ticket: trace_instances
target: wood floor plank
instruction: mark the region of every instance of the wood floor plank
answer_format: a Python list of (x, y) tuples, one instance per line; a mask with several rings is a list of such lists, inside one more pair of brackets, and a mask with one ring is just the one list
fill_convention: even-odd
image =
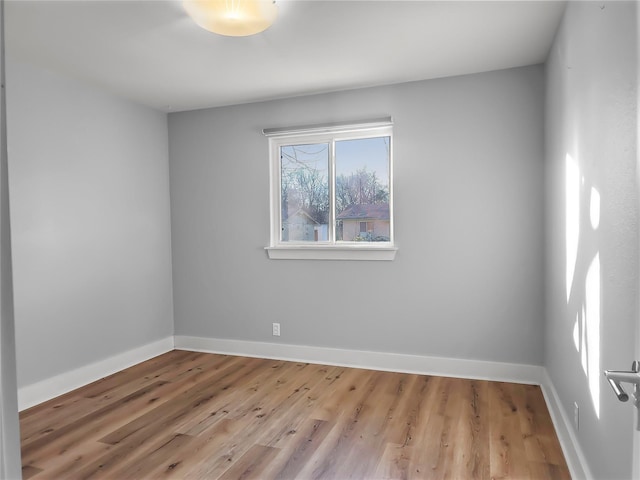
[(333, 367), (328, 370), (328, 375), (321, 376), (314, 374), (314, 370), (318, 370), (318, 366), (309, 366), (311, 374), (305, 382), (294, 385), (291, 396), (286, 399), (286, 408), (280, 408), (276, 411), (272, 410), (269, 414), (271, 415), (269, 423), (259, 430), (256, 439), (261, 444), (283, 449), (296, 442), (294, 437), (305, 421), (309, 419), (309, 415), (313, 405), (309, 400), (308, 392), (314, 390), (323, 390), (329, 396), (331, 392), (330, 386), (339, 375), (345, 370), (341, 367)]
[(43, 436), (45, 436), (54, 431), (71, 422), (91, 413), (96, 410), (94, 401), (90, 399), (80, 396), (67, 396), (66, 398), (62, 398), (42, 411), (41, 415), (23, 415), (21, 411), (21, 441), (23, 445), (34, 441)]
[(372, 389), (374, 376), (370, 374), (365, 385), (360, 388), (349, 387), (349, 396), (342, 397), (343, 401), (336, 407), (340, 409), (335, 413), (331, 428), (320, 447), (311, 458), (308, 466), (301, 473), (301, 478), (330, 478), (334, 476), (341, 462), (356, 456), (350, 454), (357, 441), (357, 423), (363, 408), (363, 403), (368, 393)]
[[(40, 439), (39, 443), (30, 443), (23, 446), (23, 462), (45, 467), (47, 461), (42, 460), (42, 456), (47, 457), (51, 451), (59, 451), (58, 456), (73, 457), (80, 442), (94, 441), (117, 444), (123, 431), (129, 433), (137, 430), (131, 424), (161, 431), (161, 426), (156, 422), (139, 421), (141, 417), (145, 419), (156, 416), (170, 409), (172, 404), (163, 409), (164, 404), (178, 397), (182, 398), (176, 402), (183, 409), (182, 396), (196, 387), (202, 388), (211, 377), (216, 377), (214, 381), (219, 381), (215, 371), (204, 373), (202, 377), (197, 376), (174, 383), (159, 381), (152, 385), (112, 402), (89, 415), (67, 425), (60, 431), (51, 432), (48, 436)], [(133, 450), (134, 446), (140, 449), (142, 444), (147, 443), (151, 435), (138, 432), (137, 436), (130, 438), (126, 449), (117, 450), (117, 454), (112, 451), (108, 454), (120, 456)], [(105, 472), (113, 462), (105, 461), (102, 468)], [(41, 458), (34, 458), (30, 455), (35, 451), (40, 453)], [(115, 435), (115, 442), (108, 441)], [(108, 415), (108, 421), (101, 420)], [(221, 378), (226, 379), (224, 373)]]
[(72, 449), (71, 453), (59, 455), (48, 459), (44, 462), (45, 468), (41, 470), (45, 473), (34, 478), (62, 479), (82, 478), (77, 472), (84, 470), (89, 470), (96, 460), (111, 455), (110, 453), (115, 447), (97, 442), (87, 441), (82, 444)]
[[(226, 471), (228, 461), (233, 461), (244, 454), (253, 442), (265, 442), (280, 430), (282, 425), (296, 410), (296, 405), (304, 406), (306, 397), (306, 390), (300, 387), (308, 384), (313, 387), (323, 382), (331, 382), (334, 378), (323, 375), (312, 375), (308, 381), (301, 384), (283, 382), (281, 376), (287, 372), (281, 372), (279, 376), (272, 378), (271, 385), (268, 395), (257, 395), (243, 404), (242, 408), (237, 411), (234, 418), (237, 424), (241, 426), (241, 434), (235, 434), (233, 443), (226, 443), (220, 447), (217, 458), (208, 458), (206, 468), (199, 470), (197, 475), (193, 472), (189, 473), (189, 478), (215, 478), (222, 472)], [(315, 371), (317, 367), (310, 367), (309, 372)]]
[[(211, 446), (201, 449), (192, 456), (192, 469), (181, 474), (188, 478), (214, 478), (226, 470), (231, 462), (243, 455), (250, 446), (259, 439), (260, 435), (280, 424), (278, 419), (287, 416), (295, 403), (306, 395), (306, 391), (299, 384), (283, 381), (283, 376), (289, 376), (307, 367), (303, 364), (294, 364), (290, 362), (281, 362), (265, 366), (264, 370), (258, 370), (257, 374), (265, 377), (258, 383), (263, 386), (259, 388), (255, 378), (246, 382), (251, 388), (240, 387), (227, 395), (234, 397), (239, 392), (244, 392), (245, 400), (238, 398), (236, 408), (227, 410), (225, 416), (227, 428), (233, 430), (233, 435), (228, 435), (229, 441), (225, 438), (207, 439), (207, 443), (215, 442), (215, 455), (211, 454)], [(201, 434), (206, 436), (209, 429), (201, 429)], [(193, 428), (200, 428), (202, 424)], [(266, 391), (263, 387), (271, 390)]]
[(442, 404), (442, 386), (446, 379), (439, 377), (429, 377), (422, 392), (422, 397), (420, 407), (415, 416), (415, 429), (405, 449), (409, 459), (408, 478), (428, 478), (439, 455), (440, 441), (440, 436), (443, 420), (442, 414), (438, 413), (440, 411), (444, 412)]
[(24, 478), (36, 479), (235, 479), (239, 478), (282, 479), (332, 479), (341, 478), (378, 479), (567, 479), (571, 478), (539, 386), (396, 373), (174, 350), (21, 413)]
[[(111, 469), (105, 476), (109, 478), (115, 478), (123, 480), (130, 479), (134, 480), (147, 477), (151, 471), (164, 462), (168, 456), (177, 451), (186, 454), (194, 442), (194, 437), (182, 434), (172, 434), (162, 439), (160, 442), (155, 442), (154, 446), (150, 448), (145, 448), (144, 454), (138, 455), (135, 461), (123, 462)], [(180, 461), (178, 460), (166, 466), (169, 471), (173, 470), (174, 465)], [(92, 476), (90, 469), (87, 473), (81, 472), (78, 476), (85, 477)]]
[(258, 386), (280, 375), (283, 368), (288, 367), (286, 362), (274, 362), (266, 372), (258, 370), (254, 371), (250, 366), (245, 372), (241, 382), (237, 383), (236, 388), (229, 388), (228, 383), (223, 386), (224, 394), (214, 398), (207, 408), (199, 413), (193, 412), (179, 424), (175, 427), (177, 432), (196, 436), (224, 418), (232, 419), (246, 415), (249, 411), (260, 407), (255, 407), (255, 394), (262, 394)]
[(231, 365), (217, 375), (210, 375), (206, 378), (202, 378), (196, 383), (189, 382), (186, 389), (174, 389), (174, 392), (180, 392), (180, 395), (172, 395), (170, 399), (152, 410), (138, 416), (132, 421), (112, 432), (100, 439), (103, 443), (116, 444), (126, 441), (138, 441), (165, 429), (180, 427), (186, 422), (191, 415), (197, 414), (207, 409), (210, 405), (213, 399), (221, 396), (236, 383), (242, 382), (244, 378), (258, 374), (253, 371), (252, 365), (257, 363), (254, 359), (244, 363), (237, 362)]
[(138, 411), (143, 410), (157, 390), (169, 384), (165, 382), (158, 382), (126, 396), (122, 399), (70, 423), (66, 424), (44, 436), (23, 445), (22, 450), (22, 458), (23, 464), (44, 467), (49, 459), (62, 455), (73, 455), (74, 449), (79, 447), (88, 440), (94, 441), (110, 429), (117, 422), (122, 422)]
[[(164, 367), (169, 367), (180, 364), (181, 359), (188, 358), (187, 352), (183, 352), (174, 350), (119, 372), (110, 375), (83, 387), (82, 395), (87, 398), (98, 398), (106, 393), (116, 393), (116, 390), (123, 388), (128, 388), (131, 382), (139, 382), (145, 379), (149, 383), (154, 383), (158, 381), (155, 377), (156, 372)], [(134, 385), (133, 390), (137, 390), (140, 388)]]
[(487, 429), (487, 420), (489, 413), (487, 398), (487, 391), (488, 383), (473, 380), (464, 382), (459, 396), (466, 401), (460, 402), (459, 421), (454, 445), (455, 451), (454, 467), (452, 471), (453, 478), (489, 478), (489, 444), (484, 433)]
[(492, 478), (500, 479), (505, 478), (526, 478), (530, 475), (521, 426), (520, 417), (521, 413), (516, 404), (517, 400), (513, 394), (517, 394), (516, 385), (498, 382), (492, 382), (489, 387), (489, 400), (492, 405), (491, 411), (493, 415), (489, 425), (490, 430), (491, 474)]
[(264, 478), (263, 473), (269, 463), (279, 454), (279, 449), (261, 445), (253, 445), (250, 449), (235, 462), (223, 475), (219, 477), (222, 480), (245, 480), (254, 479), (259, 480)]
[(234, 442), (234, 438), (242, 432), (242, 426), (237, 421), (225, 418), (220, 421), (199, 435), (194, 437), (194, 441), (189, 444), (188, 451), (176, 449), (168, 454), (165, 460), (146, 473), (145, 478), (157, 480), (162, 479), (187, 478), (198, 479), (217, 478), (209, 473), (215, 469), (215, 465), (223, 456), (221, 471), (227, 469), (234, 459), (224, 454)]
[(43, 471), (40, 469), (30, 466), (24, 466), (22, 469), (22, 478), (23, 480), (27, 480), (33, 476)]
[(327, 421), (315, 419), (307, 419), (295, 434), (295, 441), (291, 443), (286, 447), (281, 449), (280, 462), (275, 462), (270, 471), (264, 473), (266, 478), (285, 479), (297, 478), (303, 467), (308, 463), (309, 459), (324, 440), (333, 425)]
[(389, 444), (402, 445), (406, 445), (410, 444), (416, 427), (418, 413), (421, 411), (424, 394), (428, 384), (430, 377), (417, 375), (403, 375), (398, 378), (398, 399), (394, 410), (389, 412), (389, 424), (387, 434), (387, 441)]
[(393, 416), (400, 402), (400, 397), (406, 378), (384, 371), (375, 381), (375, 387), (365, 399), (358, 420), (358, 424), (355, 434), (357, 435), (355, 445), (356, 456), (359, 459), (352, 469), (353, 475), (360, 478), (370, 478), (374, 475), (377, 468), (380, 452), (382, 452), (388, 442), (388, 434), (393, 430), (392, 426), (395, 422)]
[[(116, 373), (83, 387), (83, 395), (79, 396), (73, 392), (57, 398), (55, 402), (47, 402), (48, 408), (31, 408), (20, 413), (22, 442), (27, 443), (39, 436), (45, 436), (63, 424), (67, 424), (82, 417), (145, 387), (163, 380), (159, 374), (164, 369), (169, 371), (174, 370), (185, 360), (190, 359), (189, 352), (173, 351), (153, 358), (124, 371)], [(205, 358), (210, 358), (205, 354), (201, 354)]]
[(409, 452), (410, 448), (403, 444), (399, 444), (387, 443), (384, 448), (381, 455), (373, 478), (384, 480), (406, 479), (411, 478), (410, 471), (410, 457)]

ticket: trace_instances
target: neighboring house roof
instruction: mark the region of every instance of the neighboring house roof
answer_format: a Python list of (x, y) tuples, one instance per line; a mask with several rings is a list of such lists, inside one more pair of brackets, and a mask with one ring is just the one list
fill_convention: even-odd
[(389, 204), (361, 204), (359, 205), (353, 205), (348, 207), (343, 211), (337, 215), (336, 219), (349, 220), (369, 219), (378, 220), (390, 220), (389, 209)]
[(310, 223), (315, 224), (319, 224), (319, 222), (314, 218), (313, 217), (310, 212), (303, 208), (299, 208), (292, 213), (288, 215), (287, 219), (284, 220), (288, 220), (294, 217), (299, 216), (307, 219)]

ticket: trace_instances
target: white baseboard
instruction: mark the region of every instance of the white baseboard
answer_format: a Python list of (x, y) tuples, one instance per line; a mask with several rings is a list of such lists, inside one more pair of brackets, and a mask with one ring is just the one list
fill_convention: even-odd
[(293, 361), (407, 373), (412, 373), (463, 378), (503, 381), (540, 385), (543, 368), (540, 366), (426, 356), (318, 347), (284, 344), (186, 336), (175, 336), (175, 348), (186, 350)]
[(48, 400), (134, 365), (174, 349), (174, 338), (171, 336), (113, 356), (76, 369), (18, 389), (18, 406), (21, 411)]
[(541, 388), (544, 396), (558, 437), (573, 480), (591, 480), (594, 478), (589, 468), (574, 431), (570, 418), (562, 405), (558, 394), (546, 369), (544, 369), (542, 376)]

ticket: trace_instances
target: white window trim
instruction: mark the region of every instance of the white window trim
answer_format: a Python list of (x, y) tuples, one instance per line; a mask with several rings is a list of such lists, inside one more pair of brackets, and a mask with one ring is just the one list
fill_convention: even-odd
[[(368, 121), (360, 122), (338, 123), (301, 127), (264, 129), (263, 134), (269, 138), (270, 172), (270, 245), (265, 248), (270, 259), (344, 260), (377, 260), (390, 261), (394, 259), (398, 249), (394, 244), (393, 184), (393, 148), (392, 119), (387, 117)], [(281, 199), (280, 190), (281, 186), (279, 154), (281, 145), (312, 143), (327, 141), (365, 138), (378, 135), (391, 137), (391, 146), (389, 162), (389, 178), (390, 242), (341, 242), (337, 243), (327, 242), (300, 243), (280, 241), (281, 207), (280, 203)], [(330, 171), (331, 185), (335, 174), (331, 165)], [(331, 218), (330, 229), (335, 228), (335, 218)]]

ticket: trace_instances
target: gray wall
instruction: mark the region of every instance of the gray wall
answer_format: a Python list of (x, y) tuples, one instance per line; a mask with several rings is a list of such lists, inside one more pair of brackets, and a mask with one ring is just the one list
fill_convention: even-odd
[(146, 344), (173, 334), (167, 127), (166, 115), (131, 103), (69, 79), (9, 58), (7, 69), (10, 188), (14, 263), (15, 305), (19, 386), (24, 386)]
[(4, 22), (4, 2), (0, 2), (0, 82), (2, 86), (0, 94), (0, 478), (8, 480), (21, 478), (21, 460), (17, 397), (17, 382), (15, 340), (11, 243), (11, 230), (9, 208), (6, 113), (5, 62)]
[[(205, 110), (169, 114), (169, 131), (175, 324), (176, 334), (183, 335), (416, 354), (531, 364), (542, 364), (543, 314), (543, 94), (543, 69), (536, 66), (490, 73)], [(396, 239), (400, 250), (394, 262), (374, 262), (269, 260), (263, 249), (269, 242), (269, 188), (267, 139), (261, 135), (261, 128), (374, 118), (386, 115), (394, 116)], [(281, 322), (282, 337), (271, 337), (271, 322)]]
[[(546, 163), (546, 266), (547, 322), (545, 364), (566, 410), (573, 418), (573, 402), (580, 404), (580, 424), (577, 436), (595, 478), (631, 478), (633, 410), (629, 404), (619, 403), (601, 373), (602, 369), (628, 369), (634, 356), (638, 285), (638, 204), (636, 179), (637, 31), (635, 2), (570, 2), (547, 64)], [(576, 261), (572, 255), (571, 238), (567, 247), (566, 223), (573, 223), (570, 205), (579, 203), (580, 212)], [(567, 184), (566, 165), (567, 154), (573, 158), (578, 169), (579, 189), (574, 199), (566, 199)], [(590, 219), (592, 188), (600, 193), (600, 223), (594, 228)], [(572, 287), (567, 299), (567, 256), (571, 267)], [(591, 267), (599, 255), (600, 275)], [(574, 330), (578, 338), (577, 347), (574, 341)]]

